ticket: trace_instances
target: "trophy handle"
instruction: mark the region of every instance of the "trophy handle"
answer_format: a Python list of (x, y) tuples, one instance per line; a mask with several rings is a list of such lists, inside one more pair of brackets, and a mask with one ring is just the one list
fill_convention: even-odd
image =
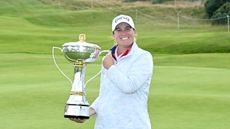
[(86, 85), (94, 79), (99, 75), (100, 75), (101, 71), (100, 69), (100, 71), (88, 80), (86, 82), (84, 86), (85, 88), (86, 86)]
[(110, 52), (110, 50), (102, 50), (99, 54), (99, 55), (103, 53), (107, 53), (106, 54)]
[[(99, 75), (100, 75), (101, 71), (101, 70), (92, 77), (88, 80), (86, 82), (84, 86), (85, 88), (86, 86), (86, 85), (94, 79)], [(109, 50), (103, 50), (98, 54), (101, 55), (103, 53), (109, 53), (111, 51)]]
[(58, 49), (62, 51), (62, 49), (58, 47), (53, 47), (52, 50), (52, 56), (54, 63), (56, 67), (63, 76), (72, 84), (72, 80), (64, 73), (58, 65), (55, 58), (55, 49)]

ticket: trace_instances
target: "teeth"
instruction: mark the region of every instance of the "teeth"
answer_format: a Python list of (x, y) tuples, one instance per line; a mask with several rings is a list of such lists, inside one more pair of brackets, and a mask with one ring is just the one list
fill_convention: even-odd
[(120, 39), (124, 40), (127, 40), (129, 38), (127, 37), (125, 37)]

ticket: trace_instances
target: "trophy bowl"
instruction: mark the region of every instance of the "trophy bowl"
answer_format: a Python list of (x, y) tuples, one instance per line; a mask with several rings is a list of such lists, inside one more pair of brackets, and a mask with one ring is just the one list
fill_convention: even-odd
[(87, 43), (83, 41), (80, 41), (76, 42), (69, 42), (64, 44), (62, 49), (62, 53), (63, 52), (66, 59), (72, 62), (76, 62), (78, 60), (83, 60), (83, 62), (92, 62), (96, 61), (100, 53), (101, 48), (98, 45), (90, 43)]

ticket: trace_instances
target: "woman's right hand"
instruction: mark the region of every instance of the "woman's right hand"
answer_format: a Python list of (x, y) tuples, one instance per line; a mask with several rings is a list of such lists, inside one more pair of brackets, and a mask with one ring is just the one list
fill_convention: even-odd
[[(83, 123), (88, 119), (80, 118), (69, 118), (70, 120), (78, 123)], [(89, 110), (89, 115), (91, 116), (96, 114), (95, 110), (94, 109), (90, 107)]]
[(78, 118), (69, 118), (70, 120), (78, 123), (84, 123), (86, 119)]

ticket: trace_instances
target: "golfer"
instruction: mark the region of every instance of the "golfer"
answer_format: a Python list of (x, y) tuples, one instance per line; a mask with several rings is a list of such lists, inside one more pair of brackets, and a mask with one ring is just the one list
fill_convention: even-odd
[[(119, 15), (113, 19), (112, 24), (112, 32), (116, 45), (112, 47), (111, 52), (104, 57), (102, 63), (102, 69), (100, 81), (100, 92), (97, 98), (90, 107), (90, 115), (95, 115), (96, 117), (95, 129), (151, 129), (151, 126), (148, 111), (148, 104), (147, 104), (149, 92), (150, 85), (153, 69), (153, 62), (151, 54), (143, 49), (139, 48), (135, 40), (136, 32), (135, 26), (133, 21), (131, 17), (126, 15)], [(80, 122), (80, 123), (85, 121), (83, 120), (72, 119), (73, 121)]]

